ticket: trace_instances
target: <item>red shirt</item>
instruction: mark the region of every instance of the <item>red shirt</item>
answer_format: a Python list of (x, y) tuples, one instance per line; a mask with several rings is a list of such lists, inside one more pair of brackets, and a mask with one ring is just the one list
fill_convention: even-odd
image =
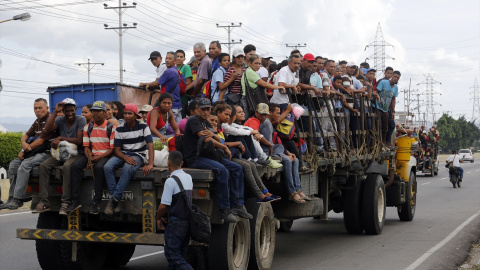
[(261, 123), (260, 124), (260, 120), (255, 117), (252, 117), (248, 119), (244, 124), (244, 126), (247, 126), (253, 129), (254, 130), (259, 130), (259, 127)]
[(114, 144), (115, 134), (116, 127), (113, 125), (112, 132), (109, 139), (107, 136), (107, 125), (108, 121), (106, 119), (103, 124), (100, 126), (94, 123), (90, 138), (88, 135), (88, 128), (89, 124), (86, 125), (83, 130), (83, 147), (89, 147), (91, 141), (92, 147), (92, 155), (100, 155), (104, 153), (108, 150), (114, 148)]

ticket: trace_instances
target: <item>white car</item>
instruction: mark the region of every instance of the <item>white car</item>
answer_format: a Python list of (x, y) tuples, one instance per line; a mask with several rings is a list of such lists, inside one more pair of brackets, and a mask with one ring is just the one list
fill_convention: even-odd
[(462, 161), (470, 161), (472, 164), (474, 161), (473, 155), (470, 149), (461, 149), (458, 153)]

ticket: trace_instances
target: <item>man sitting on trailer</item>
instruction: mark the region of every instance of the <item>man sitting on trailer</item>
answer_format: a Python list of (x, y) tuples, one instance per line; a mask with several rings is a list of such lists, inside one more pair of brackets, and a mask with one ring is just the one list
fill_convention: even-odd
[[(39, 166), (39, 197), (40, 201), (31, 213), (39, 213), (50, 209), (50, 204), (48, 198), (48, 194), (50, 178), (50, 173), (53, 168), (57, 166), (62, 166), (63, 182), (62, 188), (63, 192), (61, 200), (61, 206), (59, 214), (63, 215), (67, 215), (67, 210), (71, 202), (71, 175), (70, 170), (72, 165), (83, 153), (82, 145), (83, 137), (83, 129), (86, 124), (86, 119), (82, 116), (76, 115), (77, 109), (75, 99), (67, 98), (57, 104), (52, 116), (47, 122), (45, 126), (46, 132), (57, 130), (59, 136), (52, 141), (51, 145), (53, 149), (57, 149), (61, 141), (65, 141), (77, 146), (78, 155), (72, 157), (65, 161), (60, 161), (53, 157), (50, 157)], [(57, 117), (57, 113), (62, 112), (66, 115)]]
[[(48, 110), (48, 103), (44, 98), (39, 98), (34, 101), (34, 111), (37, 118), (26, 133), (22, 136), (21, 141), (22, 148), (17, 158), (10, 162), (8, 170), (8, 174), (10, 181), (10, 188), (7, 202), (4, 204), (0, 204), (0, 209), (8, 209), (13, 210), (17, 209), (23, 205), (23, 201), (27, 188), (31, 170), (43, 162), (49, 157), (50, 141), (56, 134), (53, 132), (46, 132), (44, 128), (46, 123), (51, 115)], [(14, 168), (18, 167), (18, 171), (16, 175), (14, 173)]]

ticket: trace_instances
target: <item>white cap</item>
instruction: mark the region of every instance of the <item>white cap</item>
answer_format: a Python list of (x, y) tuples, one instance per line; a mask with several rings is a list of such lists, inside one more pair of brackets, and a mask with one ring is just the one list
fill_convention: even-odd
[(236, 57), (241, 56), (245, 56), (245, 55), (242, 49), (236, 48), (238, 49), (234, 49), (232, 56), (236, 58)]
[(66, 98), (61, 102), (66, 103), (63, 105), (75, 105), (76, 107), (76, 103), (75, 100), (74, 100), (70, 98)]
[(353, 67), (358, 66), (353, 62), (348, 62), (346, 66), (349, 67)]
[(271, 59), (272, 57), (268, 54), (270, 53), (266, 52), (260, 55), (260, 57), (264, 59)]

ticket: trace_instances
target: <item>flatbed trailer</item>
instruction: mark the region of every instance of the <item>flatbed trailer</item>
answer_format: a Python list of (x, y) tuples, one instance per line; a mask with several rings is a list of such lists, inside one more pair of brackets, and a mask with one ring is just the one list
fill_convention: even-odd
[[(361, 128), (353, 132), (364, 142), (360, 148), (352, 149), (348, 140), (348, 128), (341, 119), (346, 117), (343, 112), (334, 112), (320, 105), (304, 112), (303, 119), (308, 128), (297, 127), (296, 137), (305, 139), (309, 146), (306, 154), (299, 157), (313, 169), (309, 172), (300, 174), (302, 191), (313, 199), (301, 205), (286, 201), (288, 195), (283, 178), (282, 169), (274, 169), (258, 166), (258, 171), (267, 187), (271, 192), (282, 196), (282, 200), (270, 203), (260, 203), (245, 189), (245, 208), (253, 216), (253, 220), (241, 219), (236, 223), (227, 224), (220, 218), (216, 201), (214, 176), (212, 171), (184, 168), (193, 177), (193, 202), (209, 215), (212, 225), (212, 236), (208, 245), (191, 241), (187, 259), (197, 269), (270, 269), (274, 256), (276, 231), (289, 231), (295, 219), (310, 217), (327, 220), (329, 211), (343, 212), (345, 228), (349, 234), (380, 234), (383, 230), (387, 206), (397, 207), (400, 220), (409, 221), (414, 218), (416, 202), (416, 159), (410, 155), (411, 140), (407, 137), (397, 140), (398, 150), (380, 149), (375, 131), (375, 114), (366, 109), (356, 120), (366, 123), (368, 118), (373, 123), (368, 130), (362, 123)], [(126, 265), (133, 254), (136, 245), (164, 245), (163, 232), (156, 228), (155, 213), (160, 202), (164, 184), (169, 174), (167, 168), (155, 168), (145, 177), (139, 169), (127, 186), (123, 195), (125, 211), (112, 217), (102, 214), (90, 216), (89, 211), (93, 196), (94, 184), (90, 171), (84, 169), (81, 196), (82, 207), (66, 216), (59, 216), (62, 176), (60, 167), (52, 170), (49, 191), (51, 211), (39, 214), (37, 228), (17, 228), (17, 238), (36, 240), (37, 253), (41, 269), (99, 269), (105, 266), (121, 266)], [(32, 210), (38, 202), (38, 170), (36, 167), (31, 174), (28, 191), (32, 199)], [(314, 150), (315, 145), (312, 141), (320, 137), (331, 142), (336, 141), (339, 150), (335, 152), (327, 142), (325, 151), (318, 153)], [(334, 131), (315, 127), (321, 126), (328, 118), (333, 123)], [(105, 209), (111, 194), (104, 190), (101, 212)], [(323, 97), (325, 104), (329, 104), (331, 97)], [(359, 99), (360, 104), (369, 105), (368, 101)], [(117, 177), (122, 173), (120, 169), (115, 172)]]

